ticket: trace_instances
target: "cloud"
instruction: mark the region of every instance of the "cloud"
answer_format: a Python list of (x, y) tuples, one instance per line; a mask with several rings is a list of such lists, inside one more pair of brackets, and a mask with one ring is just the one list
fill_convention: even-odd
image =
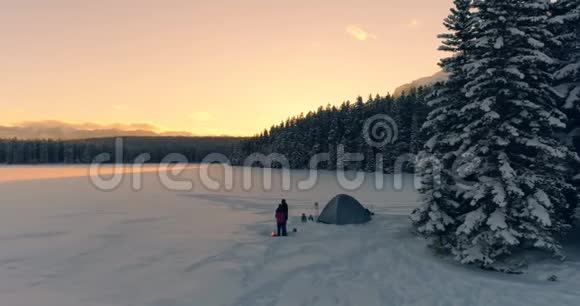
[(113, 108), (118, 111), (128, 111), (129, 109), (130, 108), (126, 105), (114, 105)]
[(197, 121), (207, 122), (210, 121), (214, 121), (215, 119), (215, 118), (211, 113), (207, 112), (196, 112), (189, 115), (189, 118), (193, 119)]
[(365, 30), (358, 26), (354, 25), (350, 25), (345, 28), (347, 34), (360, 41), (365, 41), (370, 39), (375, 40), (377, 39), (377, 36)]
[(0, 138), (39, 139), (78, 139), (123, 136), (195, 136), (191, 133), (182, 131), (162, 131), (158, 126), (147, 123), (139, 123), (125, 124), (121, 123), (109, 124), (87, 123), (70, 123), (54, 120), (48, 120), (46, 121), (38, 121), (22, 122), (14, 125), (6, 126), (0, 125)]

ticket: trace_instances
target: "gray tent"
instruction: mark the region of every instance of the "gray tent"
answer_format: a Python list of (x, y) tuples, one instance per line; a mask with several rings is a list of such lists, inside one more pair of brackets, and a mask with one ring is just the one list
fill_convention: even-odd
[(356, 199), (348, 195), (341, 194), (333, 198), (326, 206), (317, 220), (322, 223), (343, 225), (348, 224), (360, 224), (369, 222), (371, 218), (370, 212), (363, 207)]

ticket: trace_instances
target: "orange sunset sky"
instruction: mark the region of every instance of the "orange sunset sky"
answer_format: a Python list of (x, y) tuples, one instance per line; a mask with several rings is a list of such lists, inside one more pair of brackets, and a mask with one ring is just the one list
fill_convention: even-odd
[(316, 109), (319, 105), (336, 104), (372, 93), (383, 95), (402, 84), (438, 71), (437, 61), (444, 55), (436, 49), (440, 45), (436, 35), (444, 31), (442, 22), (452, 4), (451, 0), (191, 0), (100, 0), (0, 0), (0, 126), (11, 126), (38, 121), (53, 120), (77, 124), (112, 126), (137, 124), (161, 131), (184, 131), (199, 135), (251, 135), (292, 115)]

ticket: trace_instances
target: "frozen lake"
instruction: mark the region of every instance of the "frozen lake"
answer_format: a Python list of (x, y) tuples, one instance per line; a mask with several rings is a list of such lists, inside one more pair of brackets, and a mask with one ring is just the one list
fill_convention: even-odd
[[(109, 191), (99, 190), (90, 180), (86, 166), (47, 167), (14, 167), (0, 167), (0, 300), (4, 306), (108, 306), (131, 305), (137, 306), (294, 305), (579, 305), (580, 258), (576, 249), (570, 246), (570, 259), (563, 263), (546, 259), (539, 262), (524, 275), (503, 275), (460, 266), (432, 254), (425, 246), (425, 242), (413, 236), (407, 214), (418, 205), (419, 197), (410, 174), (395, 183), (392, 176), (382, 176), (385, 188), (377, 189), (374, 175), (367, 174), (361, 187), (351, 191), (342, 189), (334, 173), (322, 171), (312, 189), (302, 190), (296, 185), (309, 174), (305, 171), (291, 171), (291, 190), (282, 189), (283, 176), (281, 171), (274, 169), (271, 188), (265, 191), (261, 183), (254, 183), (249, 189), (243, 188), (243, 168), (233, 168), (233, 186), (214, 190), (199, 175), (208, 166), (193, 166), (177, 176), (180, 182), (192, 183), (188, 190), (170, 190), (152, 167), (143, 170), (141, 186), (135, 190), (130, 168), (118, 187)], [(300, 213), (315, 214), (313, 202), (319, 202), (322, 210), (325, 203), (338, 193), (348, 193), (378, 214), (370, 224), (359, 226), (332, 226), (313, 223), (300, 224), (296, 218)], [(290, 238), (272, 238), (268, 235), (273, 229), (273, 211), (281, 198), (286, 198), (290, 206), (290, 227), (299, 231)], [(216, 181), (225, 180), (220, 167), (214, 166), (209, 171), (209, 177)], [(554, 283), (544, 280), (555, 273), (561, 281)], [(263, 176), (253, 171), (252, 182), (260, 182)]]

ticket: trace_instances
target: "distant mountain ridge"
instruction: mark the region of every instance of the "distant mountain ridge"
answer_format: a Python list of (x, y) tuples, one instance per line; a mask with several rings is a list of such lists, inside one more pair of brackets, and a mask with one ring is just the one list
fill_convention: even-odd
[(393, 97), (399, 97), (405, 92), (407, 92), (415, 88), (427, 86), (432, 85), (436, 83), (444, 81), (448, 79), (448, 72), (440, 71), (431, 76), (421, 78), (406, 84), (402, 85), (395, 89), (393, 93)]
[(158, 131), (159, 128), (151, 124), (144, 123), (122, 124), (105, 124), (85, 123), (77, 124), (64, 122), (56, 120), (47, 120), (43, 121), (38, 121), (22, 122), (17, 125), (9, 126), (0, 125), (0, 138), (37, 139), (60, 139), (65, 140), (125, 136), (189, 136), (187, 137), (197, 136), (191, 133), (183, 131)]

